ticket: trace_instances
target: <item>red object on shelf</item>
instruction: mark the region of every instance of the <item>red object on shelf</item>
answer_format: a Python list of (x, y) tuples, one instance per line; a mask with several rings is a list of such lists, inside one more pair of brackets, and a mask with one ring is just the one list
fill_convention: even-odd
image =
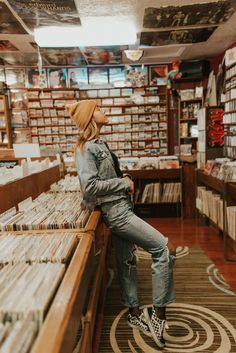
[(223, 118), (224, 110), (221, 108), (211, 108), (209, 112), (208, 131), (208, 143), (211, 147), (222, 146), (224, 145), (224, 132), (222, 122), (223, 124)]

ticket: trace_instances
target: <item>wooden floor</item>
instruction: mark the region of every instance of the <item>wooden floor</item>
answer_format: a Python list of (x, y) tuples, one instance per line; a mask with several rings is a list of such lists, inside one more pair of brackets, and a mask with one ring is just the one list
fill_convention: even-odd
[(146, 219), (146, 221), (155, 227), (172, 241), (175, 246), (200, 246), (214, 263), (224, 277), (227, 283), (236, 291), (236, 262), (232, 262), (224, 260), (223, 241), (222, 234), (213, 226), (206, 226), (201, 219), (187, 219), (183, 220), (179, 218), (157, 218), (153, 219)]

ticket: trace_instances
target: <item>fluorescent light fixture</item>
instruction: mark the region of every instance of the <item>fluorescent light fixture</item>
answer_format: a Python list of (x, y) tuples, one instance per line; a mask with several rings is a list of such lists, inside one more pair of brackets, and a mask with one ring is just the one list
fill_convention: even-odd
[(60, 27), (40, 27), (35, 29), (34, 34), (36, 43), (41, 47), (63, 47), (86, 46), (99, 46), (122, 45), (134, 44), (136, 41), (136, 32), (134, 24), (126, 18), (98, 17), (88, 17), (84, 19), (82, 26)]

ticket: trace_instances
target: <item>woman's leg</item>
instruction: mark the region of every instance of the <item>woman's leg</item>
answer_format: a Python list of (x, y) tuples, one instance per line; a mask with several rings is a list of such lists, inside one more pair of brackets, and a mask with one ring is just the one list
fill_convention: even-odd
[[(133, 213), (131, 204), (126, 200), (120, 200), (122, 201), (111, 203), (105, 210), (105, 216), (108, 225), (117, 238), (121, 238), (128, 242), (138, 245), (151, 254), (152, 258), (152, 293), (153, 303), (155, 310), (150, 312), (147, 311), (147, 318), (150, 324), (150, 331), (153, 327), (152, 333), (155, 341), (159, 347), (163, 347), (164, 343), (162, 337), (164, 328), (165, 306), (175, 300), (175, 293), (173, 277), (173, 269), (175, 258), (175, 251), (171, 244), (168, 242), (168, 238), (164, 237), (161, 233)], [(121, 283), (121, 291), (123, 291), (130, 296), (130, 302), (132, 302), (132, 295), (133, 285), (131, 290), (129, 293), (129, 282), (131, 278), (127, 277), (128, 281), (126, 280)], [(123, 276), (125, 272), (123, 268), (119, 271)], [(119, 265), (125, 266), (123, 261)]]
[[(168, 239), (164, 237), (161, 233), (131, 212), (130, 212), (128, 220), (120, 222), (112, 222), (111, 227), (117, 238), (121, 238), (124, 239), (141, 247), (152, 255), (152, 294), (154, 307), (155, 306), (159, 308), (164, 307), (175, 300), (175, 294), (173, 276), (173, 268), (175, 256), (173, 247), (168, 243)], [(122, 287), (122, 291), (126, 292)], [(125, 285), (128, 285), (127, 281)]]
[(117, 266), (118, 276), (120, 284), (122, 301), (124, 305), (130, 308), (138, 308), (139, 304), (138, 302), (137, 285), (136, 261), (135, 250), (135, 245), (131, 242), (122, 237), (118, 236), (113, 232), (113, 241), (115, 249), (115, 253)]

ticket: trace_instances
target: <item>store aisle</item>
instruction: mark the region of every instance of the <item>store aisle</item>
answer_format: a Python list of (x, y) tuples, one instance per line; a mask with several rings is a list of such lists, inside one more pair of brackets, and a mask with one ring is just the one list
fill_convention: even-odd
[[(214, 228), (201, 225), (194, 220), (166, 219), (153, 219), (148, 221), (170, 238), (178, 248), (178, 256), (176, 264), (175, 276), (177, 295), (177, 302), (168, 308), (169, 324), (170, 328), (166, 333), (167, 347), (161, 351), (178, 352), (195, 352), (195, 351), (212, 353), (219, 349), (223, 353), (236, 352), (235, 332), (236, 322), (236, 295), (224, 280), (229, 281), (235, 291), (236, 286), (235, 275), (236, 264), (227, 263), (223, 260), (222, 245), (222, 237)], [(126, 323), (126, 310), (120, 305), (119, 289), (114, 263), (111, 255), (109, 272), (112, 282), (107, 292), (103, 328), (99, 353), (112, 352), (120, 353), (143, 352), (153, 353), (159, 351), (152, 340), (129, 328)], [(139, 258), (138, 264), (140, 305), (151, 305), (151, 281), (150, 256), (139, 248), (138, 252)]]

